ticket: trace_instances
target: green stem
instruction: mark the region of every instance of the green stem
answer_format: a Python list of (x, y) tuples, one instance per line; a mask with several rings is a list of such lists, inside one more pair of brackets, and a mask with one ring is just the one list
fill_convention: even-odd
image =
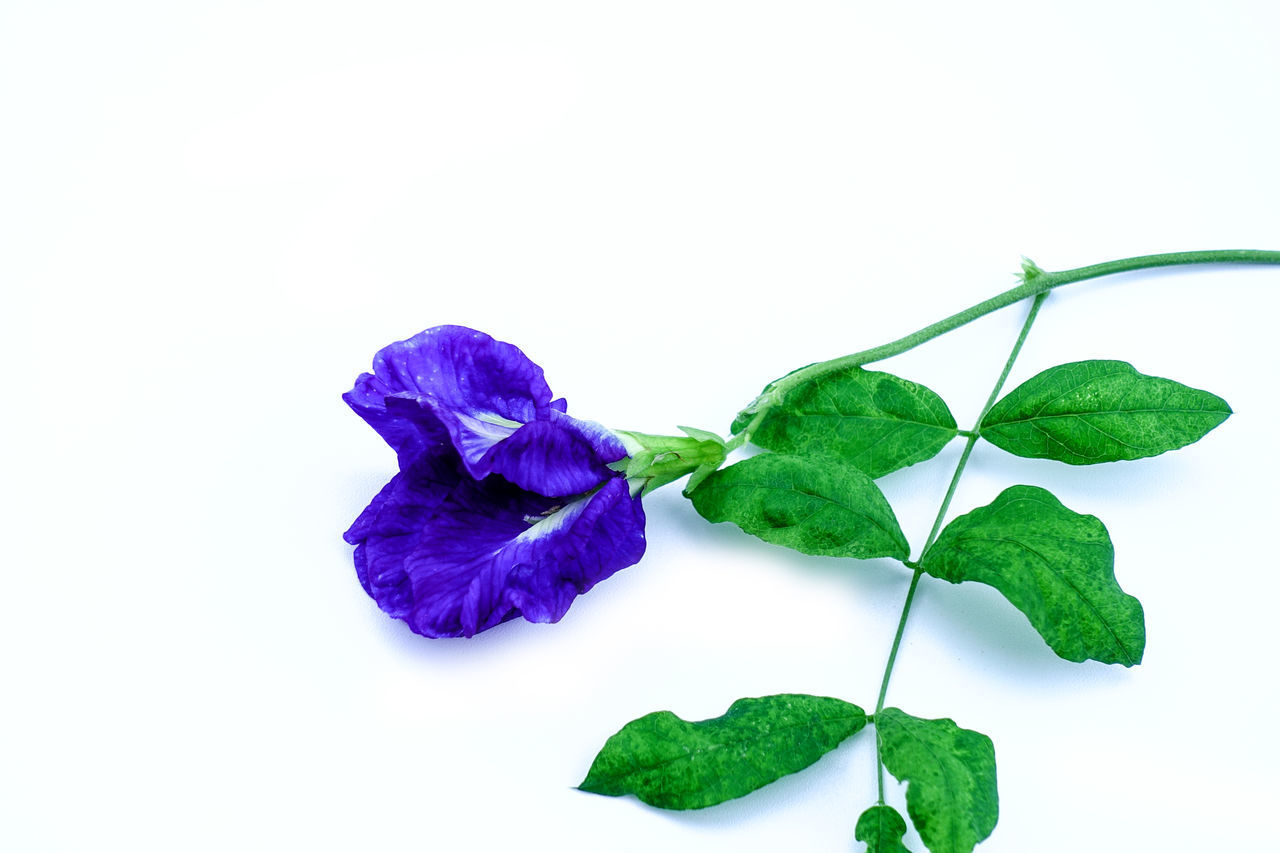
[[(921, 562), (939, 534), (963, 473), (979, 436), (980, 424), (997, 400), (1029, 333), (1048, 292), (1044, 291), (1035, 296), (1025, 321), (1001, 373), (992, 390), (972, 430), (965, 432), (966, 442), (920, 557)], [(923, 571), (918, 562), (907, 562), (914, 571), (902, 608), (897, 628), (883, 674), (874, 714), (878, 716), (883, 710), (889, 684), (916, 590)], [(884, 805), (884, 765), (880, 757), (880, 742), (877, 728), (877, 779), (879, 804)]]
[(1248, 250), (1211, 250), (1139, 256), (1056, 272), (1044, 272), (1029, 261), (1024, 261), (1022, 284), (890, 343), (800, 369), (774, 382), (743, 414), (754, 414), (770, 407), (790, 389), (817, 376), (885, 359), (903, 353), (932, 339), (997, 310), (1064, 285), (1113, 274), (1147, 269), (1194, 264), (1280, 264), (1280, 251)]
[[(898, 652), (915, 592), (923, 571), (917, 567), (913, 573), (901, 613), (882, 681), (874, 715), (878, 717), (883, 708), (890, 677)], [(879, 805), (885, 805), (885, 792), (884, 765), (878, 724), (876, 730), (877, 754), (877, 784)]]

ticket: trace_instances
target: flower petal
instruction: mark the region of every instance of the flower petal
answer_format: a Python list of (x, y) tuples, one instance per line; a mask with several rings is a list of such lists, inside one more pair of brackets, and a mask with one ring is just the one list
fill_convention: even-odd
[[(541, 369), (513, 345), (500, 342), (483, 333), (461, 326), (438, 326), (381, 349), (373, 360), (373, 374), (362, 374), (344, 398), (403, 458), (420, 449), (437, 446), (439, 437), (432, 428), (442, 418), (457, 449), (465, 455), (478, 455), (467, 448), (477, 431), (483, 443), (484, 430), (467, 429), (477, 421), (482, 424), (523, 423), (546, 417), (556, 408)], [(402, 405), (417, 401), (418, 410)], [(480, 454), (492, 446), (492, 442), (481, 447)]]
[(469, 471), (478, 479), (495, 472), (522, 488), (553, 497), (571, 496), (589, 491), (614, 474), (607, 465), (626, 456), (626, 450), (617, 436), (595, 423), (575, 419), (553, 410), (549, 420), (532, 422), (512, 431), (504, 438), (493, 443), (485, 454), (473, 462), (463, 455)]
[(496, 340), (484, 333), (461, 326), (438, 326), (386, 347), (374, 357), (374, 374), (396, 392), (430, 396), (441, 404), (460, 411), (487, 411), (511, 420), (527, 423), (549, 407), (552, 396), (540, 367), (527, 358), (518, 347)]
[(533, 621), (557, 621), (567, 610), (573, 598), (620, 569), (637, 561), (644, 552), (643, 513), (638, 500), (631, 497), (624, 479), (613, 477), (599, 491), (561, 506), (553, 499), (521, 490), (496, 477), (477, 482), (463, 475), (451, 486), (432, 465), (415, 465), (395, 478), (348, 532), (348, 541), (358, 541), (357, 569), (367, 590), (385, 612), (405, 620), (414, 631), (431, 637), (470, 636), (523, 613)]
[(387, 396), (386, 384), (367, 372), (358, 378), (352, 390), (343, 395), (343, 400), (375, 430), (404, 459), (410, 460), (429, 448), (449, 447), (450, 436), (431, 409), (422, 407), (416, 399), (406, 399)]
[(616, 572), (639, 561), (645, 550), (644, 526), (645, 518), (639, 497), (631, 497), (627, 482), (621, 478), (613, 478), (586, 500), (577, 514), (559, 521), (554, 528), (527, 533), (537, 544), (537, 557), (515, 565), (508, 579), (506, 600), (531, 622), (556, 622), (564, 616), (573, 600)]
[[(353, 556), (358, 579), (367, 593), (391, 616), (403, 618), (410, 612), (412, 592), (403, 564), (417, 539), (418, 534), (464, 477), (454, 457), (429, 454), (418, 457), (409, 468), (393, 477), (344, 534), (344, 540), (356, 546)], [(370, 540), (377, 544), (370, 549)]]
[(447, 431), (450, 441), (461, 457), (468, 470), (475, 479), (482, 479), (492, 471), (485, 459), (497, 444), (505, 440), (523, 426), (521, 422), (512, 421), (490, 414), (477, 417), (450, 410), (429, 400), (424, 400), (423, 405), (432, 410)]

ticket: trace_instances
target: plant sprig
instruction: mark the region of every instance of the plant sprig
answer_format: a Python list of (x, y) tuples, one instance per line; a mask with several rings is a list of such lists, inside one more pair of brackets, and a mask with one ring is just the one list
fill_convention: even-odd
[[(735, 417), (729, 440), (689, 461), (681, 473), (698, 472), (684, 493), (707, 521), (731, 521), (755, 537), (808, 554), (897, 560), (912, 573), (872, 714), (840, 699), (789, 695), (738, 700), (722, 718), (689, 724), (667, 712), (654, 713), (625, 726), (602, 750), (581, 788), (610, 796), (633, 794), (659, 808), (703, 808), (744, 794), (809, 765), (869, 724), (876, 730), (877, 799), (857, 820), (855, 836), (872, 853), (902, 853), (906, 823), (886, 802), (884, 771), (907, 783), (907, 813), (930, 853), (968, 853), (994, 830), (999, 812), (992, 740), (947, 720), (924, 720), (885, 705), (896, 658), (922, 576), (990, 584), (1023, 614), (1052, 650), (1065, 660), (1137, 665), (1146, 647), (1143, 608), (1117, 581), (1109, 532), (1100, 520), (1066, 507), (1046, 489), (1013, 484), (990, 503), (944, 523), (972, 450), (980, 438), (1013, 455), (1084, 465), (1155, 456), (1196, 442), (1232, 414), (1222, 398), (1111, 360), (1080, 361), (1048, 368), (1001, 397), (1001, 392), (1049, 291), (1060, 286), (1123, 272), (1195, 264), (1280, 264), (1280, 251), (1218, 250), (1141, 256), (1051, 273), (1024, 259), (1020, 285), (890, 343), (798, 369), (771, 383)], [(863, 366), (907, 351), (986, 314), (1022, 302), (1030, 302), (1027, 318), (974, 428), (961, 430), (941, 397), (921, 384)], [(966, 442), (928, 538), (915, 560), (890, 505), (874, 481), (893, 471), (931, 459), (958, 436)], [(729, 452), (749, 443), (767, 452), (714, 470)], [(661, 482), (680, 477), (667, 455)]]

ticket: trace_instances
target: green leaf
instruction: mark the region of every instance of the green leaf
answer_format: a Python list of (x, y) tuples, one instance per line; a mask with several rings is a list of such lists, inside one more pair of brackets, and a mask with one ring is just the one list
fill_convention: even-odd
[(807, 767), (866, 726), (867, 718), (862, 708), (837, 699), (793, 694), (736, 700), (722, 717), (698, 722), (687, 722), (668, 711), (653, 712), (630, 723), (606, 741), (579, 789), (612, 797), (633, 794), (647, 804), (666, 809), (699, 809), (741, 797), (782, 777)]
[(710, 474), (689, 496), (696, 510), (710, 522), (730, 521), (763, 540), (809, 554), (867, 559), (877, 557), (908, 558), (909, 546), (884, 495), (867, 475), (852, 467), (823, 464), (795, 456), (760, 454)]
[(1114, 552), (1106, 528), (1096, 517), (1078, 514), (1064, 507), (1052, 494), (1041, 488), (1022, 485), (1006, 489), (994, 502), (952, 521), (920, 561), (925, 572), (953, 583), (970, 580), (992, 585), (1020, 610), (1059, 656), (1077, 663), (1088, 659), (1131, 666), (1141, 661), (1146, 640), (1141, 602), (1122, 591), (1113, 574)]
[(907, 829), (905, 821), (894, 808), (884, 805), (876, 805), (866, 810), (858, 819), (855, 830), (855, 839), (866, 843), (866, 853), (910, 853), (901, 840)]
[(933, 457), (957, 434), (955, 421), (944, 401), (929, 388), (887, 373), (868, 371), (856, 366), (814, 378), (788, 391), (780, 400), (772, 405), (751, 436), (753, 444), (778, 452), (812, 457), (829, 455), (858, 468), (874, 478)]
[(1136, 459), (1153, 456), (1191, 444), (1220, 424), (1232, 413), (1227, 403), (1215, 395), (1166, 379), (1144, 375), (1123, 361), (1095, 360), (1060, 365), (1040, 373), (1013, 390), (990, 410), (979, 427), (981, 436), (1006, 451), (1024, 457), (1053, 459), (1076, 465)]
[(951, 719), (927, 720), (913, 717), (895, 708), (886, 708), (875, 715), (875, 722), (881, 760), (894, 778), (909, 783), (906, 797), (909, 816), (925, 845), (933, 853), (967, 853), (992, 833), (998, 818), (998, 802), (994, 748), (990, 739), (980, 733), (959, 728)]

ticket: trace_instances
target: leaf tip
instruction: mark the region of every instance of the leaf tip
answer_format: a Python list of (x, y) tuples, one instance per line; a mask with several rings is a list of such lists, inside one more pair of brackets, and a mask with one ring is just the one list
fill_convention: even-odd
[(577, 786), (572, 786), (572, 789), (580, 792), (604, 796), (617, 796), (617, 793), (609, 790), (607, 786), (602, 784), (600, 780), (595, 778), (594, 767), (588, 773), (586, 777)]
[(1028, 282), (1044, 274), (1044, 271), (1033, 261), (1024, 255), (1022, 256), (1020, 265), (1021, 269), (1020, 277), (1024, 282)]

